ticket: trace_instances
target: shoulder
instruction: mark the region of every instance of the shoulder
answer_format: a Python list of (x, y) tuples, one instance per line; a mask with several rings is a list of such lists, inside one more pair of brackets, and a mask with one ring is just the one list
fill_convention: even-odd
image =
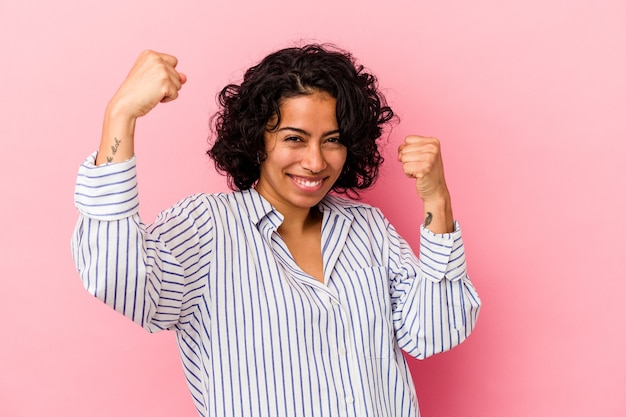
[(209, 194), (205, 193), (194, 194), (182, 200), (173, 207), (173, 212), (182, 214), (194, 212), (194, 217), (201, 212), (203, 217), (209, 217), (215, 223), (225, 222), (230, 224), (250, 221), (256, 224), (262, 218), (273, 210), (272, 206), (267, 202), (254, 190), (244, 190)]
[(209, 194), (205, 193), (197, 193), (188, 196), (180, 200), (175, 204), (159, 213), (159, 219), (175, 217), (192, 217), (211, 216), (211, 213), (221, 206), (223, 207), (229, 205), (229, 193), (223, 193)]
[(327, 194), (321, 202), (330, 206), (335, 206), (342, 207), (348, 209), (357, 209), (355, 210), (363, 209), (367, 210), (370, 209), (374, 209), (376, 208), (366, 203), (358, 200), (354, 200), (341, 196), (334, 194)]

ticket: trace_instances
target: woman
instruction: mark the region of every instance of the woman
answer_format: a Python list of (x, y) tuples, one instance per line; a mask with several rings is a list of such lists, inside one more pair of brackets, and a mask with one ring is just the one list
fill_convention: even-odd
[(419, 414), (415, 392), (401, 349), (419, 359), (454, 347), (470, 335), (481, 303), (466, 273), (464, 251), (458, 224), (454, 222), (437, 139), (410, 135), (397, 153), (405, 174), (415, 179), (417, 191), (424, 204), (425, 220), (421, 230), (420, 261), (377, 208), (339, 197), (337, 193), (355, 194), (374, 183), (382, 160), (376, 143), (393, 113), (378, 90), (376, 80), (347, 53), (317, 44), (277, 51), (246, 72), (242, 84), (225, 86), (220, 95), (221, 108), (214, 120), (216, 139), (209, 153), (219, 170), (227, 174), (233, 193), (192, 195), (159, 215), (155, 223), (147, 227), (139, 219), (133, 140), (136, 121), (159, 103), (175, 100), (187, 77), (176, 70), (177, 60), (172, 56), (149, 51), (142, 53), (106, 110), (100, 149), (80, 167), (75, 198), (80, 214), (73, 241), (74, 260), (88, 291), (148, 330), (175, 329), (188, 385), (200, 416), (414, 416)]

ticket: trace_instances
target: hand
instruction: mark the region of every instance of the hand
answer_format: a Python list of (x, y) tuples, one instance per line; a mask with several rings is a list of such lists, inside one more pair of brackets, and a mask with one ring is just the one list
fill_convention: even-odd
[(398, 158), (402, 165), (404, 174), (408, 177), (416, 179), (416, 187), (418, 194), (423, 201), (432, 200), (449, 199), (449, 195), (444, 176), (443, 162), (440, 149), (440, 143), (438, 139), (431, 137), (425, 137), (414, 135), (406, 137), (404, 144), (400, 145), (398, 152)]
[(424, 226), (435, 233), (449, 233), (454, 231), (454, 219), (452, 211), (450, 195), (445, 181), (443, 165), (440, 149), (440, 142), (435, 138), (412, 135), (406, 137), (405, 142), (398, 148), (398, 159), (402, 163), (403, 171), (407, 177), (416, 179), (416, 187), (419, 197), (424, 201)]
[(187, 80), (186, 75), (175, 70), (179, 61), (173, 56), (148, 50), (140, 54), (126, 78), (110, 102), (110, 107), (114, 107), (117, 114), (132, 118), (137, 118), (145, 115), (150, 111), (160, 102), (165, 103), (176, 99), (182, 86)]
[(144, 51), (140, 55), (125, 80), (107, 106), (105, 114), (99, 151), (96, 160), (96, 165), (126, 161), (134, 155), (134, 138), (136, 119), (147, 114), (160, 102), (168, 102), (174, 100), (178, 97), (178, 92), (187, 79), (185, 75), (176, 71), (177, 59), (173, 56), (152, 51)]

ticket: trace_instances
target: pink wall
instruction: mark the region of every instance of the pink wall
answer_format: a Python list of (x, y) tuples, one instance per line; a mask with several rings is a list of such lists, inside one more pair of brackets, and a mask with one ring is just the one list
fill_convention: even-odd
[(140, 50), (150, 48), (176, 54), (190, 79), (178, 101), (161, 107), (140, 122), (138, 135), (143, 217), (147, 220), (178, 199), (192, 192), (225, 190), (223, 179), (215, 174), (205, 155), (208, 120), (217, 90), (266, 53), (301, 37), (332, 41), (350, 49), (378, 75), (402, 121), (392, 132), (384, 175), (366, 200), (381, 206), (404, 235), (411, 236), (420, 219), (419, 203), (392, 156), (402, 137), (410, 133), (437, 135), (442, 141), (455, 212), (464, 229), (470, 273), (485, 302), (476, 333), (459, 349), (412, 365), (424, 416), (626, 416), (626, 351), (624, 246), (626, 202), (626, 4), (623, 0), (407, 1), (320, 0), (313, 3), (266, 1), (169, 1), (159, 0), (60, 1), (6, 0), (0, 1), (0, 197), (0, 315), (4, 328), (0, 350), (0, 416), (194, 416), (171, 333), (148, 335), (89, 297), (83, 290), (70, 260), (69, 240), (76, 214), (72, 203), (73, 183), (78, 164), (97, 146), (103, 108)]

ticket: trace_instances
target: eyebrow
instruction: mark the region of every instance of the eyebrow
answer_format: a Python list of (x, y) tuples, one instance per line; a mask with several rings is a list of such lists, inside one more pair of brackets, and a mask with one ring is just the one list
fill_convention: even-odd
[[(277, 133), (286, 130), (293, 131), (308, 137), (312, 136), (311, 133), (307, 132), (306, 130), (294, 127), (286, 126), (276, 130)], [(325, 137), (331, 135), (340, 133), (338, 128), (334, 130), (323, 133), (321, 137)]]

